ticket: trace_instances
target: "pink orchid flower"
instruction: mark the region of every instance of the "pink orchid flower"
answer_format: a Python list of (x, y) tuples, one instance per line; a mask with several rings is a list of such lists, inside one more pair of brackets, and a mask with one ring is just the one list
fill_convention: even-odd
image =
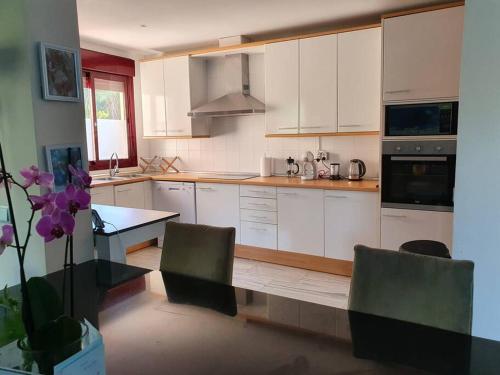
[(7, 224), (2, 226), (2, 233), (0, 237), (0, 255), (3, 253), (6, 247), (12, 244), (14, 231), (12, 225)]
[(84, 170), (80, 168), (74, 168), (73, 166), (69, 165), (68, 164), (68, 168), (73, 177), (73, 182), (85, 188), (90, 188), (91, 183), (92, 181), (92, 177)]
[(36, 226), (37, 233), (44, 238), (45, 242), (49, 242), (57, 238), (60, 238), (64, 235), (72, 235), (75, 227), (75, 220), (73, 216), (67, 212), (55, 208), (50, 215), (43, 216), (39, 221)]
[(52, 187), (54, 179), (53, 175), (47, 172), (41, 172), (37, 166), (32, 166), (28, 168), (23, 168), (20, 172), (21, 176), (25, 179), (24, 183), (24, 187), (29, 187), (34, 184), (48, 188)]
[(32, 209), (35, 211), (42, 210), (42, 215), (44, 216), (49, 214), (53, 211), (55, 202), (55, 199), (57, 194), (55, 193), (50, 192), (40, 196), (31, 195), (30, 198), (33, 204), (33, 205)]
[(74, 184), (69, 184), (64, 191), (57, 193), (55, 200), (56, 207), (62, 210), (67, 211), (71, 214), (76, 214), (79, 210), (83, 210), (88, 209), (91, 199), (90, 194), (84, 190), (77, 188)]

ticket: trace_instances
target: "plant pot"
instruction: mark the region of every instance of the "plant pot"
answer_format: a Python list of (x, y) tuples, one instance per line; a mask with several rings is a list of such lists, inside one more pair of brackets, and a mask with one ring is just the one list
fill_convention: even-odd
[(77, 353), (87, 344), (89, 329), (86, 323), (80, 322), (82, 334), (80, 338), (59, 348), (47, 350), (35, 350), (31, 349), (26, 336), (17, 341), (17, 345), (22, 353), (23, 359), (23, 363), (22, 370), (47, 375), (52, 375), (54, 371), (54, 366)]

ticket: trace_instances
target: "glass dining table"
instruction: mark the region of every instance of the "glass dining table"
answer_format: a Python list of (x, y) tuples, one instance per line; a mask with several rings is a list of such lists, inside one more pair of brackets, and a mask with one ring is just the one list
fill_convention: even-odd
[[(229, 286), (173, 273), (156, 271), (100, 260), (83, 263), (75, 267), (75, 310), (78, 317), (87, 319), (98, 328), (104, 339), (107, 374), (225, 374), (240, 375), (249, 374), (290, 375), (315, 374), (500, 374), (500, 342), (478, 338), (411, 323), (335, 308), (257, 291)], [(46, 276), (56, 287), (62, 283), (62, 271)]]

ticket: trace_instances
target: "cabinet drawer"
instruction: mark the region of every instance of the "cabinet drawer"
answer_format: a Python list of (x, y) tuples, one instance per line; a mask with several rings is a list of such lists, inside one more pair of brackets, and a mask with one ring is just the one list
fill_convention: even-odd
[(276, 211), (276, 200), (274, 199), (253, 198), (249, 197), (240, 197), (240, 208), (245, 209), (257, 210), (264, 211)]
[(241, 243), (244, 245), (267, 248), (272, 249), (277, 249), (277, 226), (275, 225), (258, 223), (243, 221), (241, 223)]
[(240, 196), (243, 197), (247, 197), (268, 198), (276, 198), (276, 187), (261, 186), (247, 185), (241, 185), (240, 188)]
[(252, 222), (272, 224), (277, 224), (277, 212), (267, 211), (252, 210), (246, 209), (240, 209), (240, 217), (242, 221), (247, 221)]

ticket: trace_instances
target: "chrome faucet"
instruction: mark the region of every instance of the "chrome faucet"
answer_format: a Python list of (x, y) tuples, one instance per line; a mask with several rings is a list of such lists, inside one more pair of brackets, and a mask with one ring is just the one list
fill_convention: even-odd
[[(109, 173), (110, 177), (114, 177), (115, 175), (119, 173), (119, 160), (118, 155), (115, 151), (111, 156), (110, 158), (109, 165)], [(116, 157), (116, 162), (113, 168), (112, 165), (113, 157)]]

